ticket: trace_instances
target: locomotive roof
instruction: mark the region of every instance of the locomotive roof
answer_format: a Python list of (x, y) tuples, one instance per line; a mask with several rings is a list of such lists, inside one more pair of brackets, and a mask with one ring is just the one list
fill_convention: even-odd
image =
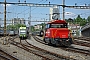
[(48, 23), (49, 24), (59, 24), (66, 23), (66, 21), (64, 20), (54, 20)]
[(20, 29), (26, 29), (26, 27), (20, 27)]

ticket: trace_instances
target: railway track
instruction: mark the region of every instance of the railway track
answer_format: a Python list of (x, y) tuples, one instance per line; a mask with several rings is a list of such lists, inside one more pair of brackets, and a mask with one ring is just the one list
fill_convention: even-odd
[[(50, 51), (45, 50), (38, 47), (32, 45), (26, 41), (29, 45), (35, 47), (33, 48), (40, 50), (38, 51), (42, 51), (51, 55), (54, 55), (55, 58), (55, 56), (58, 57), (60, 59), (61, 57), (61, 60), (64, 59), (69, 60), (67, 59), (72, 59), (72, 58), (65, 56), (63, 56), (59, 54), (54, 53)], [(47, 54), (46, 53), (46, 55), (47, 55)], [(54, 58), (54, 60), (55, 60), (55, 59)]]
[(90, 41), (90, 37), (77, 37), (79, 38), (74, 38), (77, 39), (86, 41)]
[(18, 59), (7, 53), (0, 49), (0, 60), (18, 60)]
[(80, 38), (75, 38), (74, 40), (74, 44), (83, 46), (90, 47), (90, 37), (85, 37), (87, 38), (83, 37), (78, 37)]
[[(67, 48), (62, 47), (58, 47), (63, 49), (63, 50), (75, 52), (87, 55), (90, 55), (90, 51), (88, 50), (87, 50), (76, 48), (72, 46)], [(43, 44), (47, 44), (45, 43), (43, 43), (45, 42), (37, 37), (34, 37), (36, 40), (37, 41)]]
[[(27, 51), (30, 53), (32, 53), (40, 57), (44, 60), (64, 60), (62, 59), (67, 60), (76, 60), (73, 58), (64, 56), (51, 52), (40, 48), (33, 45), (29, 43), (25, 40), (21, 40), (21, 44), (20, 42), (16, 42), (13, 40), (14, 41), (10, 44), (12, 44)], [(25, 44), (25, 42), (26, 42), (26, 43)]]
[(74, 44), (83, 46), (90, 47), (90, 42), (86, 42), (75, 40), (74, 39)]

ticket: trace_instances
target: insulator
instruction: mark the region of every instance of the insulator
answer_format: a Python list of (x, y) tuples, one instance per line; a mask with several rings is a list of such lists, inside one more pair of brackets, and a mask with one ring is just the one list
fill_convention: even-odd
[(26, 0), (24, 1), (26, 4)]
[(50, 5), (50, 2), (49, 3)]
[(20, 2), (20, 0), (17, 1)]
[(78, 3), (75, 3), (75, 7), (77, 4)]
[(85, 5), (86, 7), (86, 4)]

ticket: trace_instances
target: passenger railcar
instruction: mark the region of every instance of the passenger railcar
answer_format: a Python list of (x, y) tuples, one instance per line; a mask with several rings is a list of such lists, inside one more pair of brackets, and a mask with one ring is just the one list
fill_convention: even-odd
[(14, 30), (10, 30), (8, 34), (11, 36), (14, 36), (15, 35), (15, 31)]
[(50, 44), (58, 46), (69, 46), (73, 43), (70, 29), (69, 30), (66, 22), (67, 21), (61, 20), (54, 20), (46, 24), (44, 35), (44, 42)]
[(32, 35), (37, 36), (38, 36), (42, 37), (44, 33), (43, 30), (39, 30), (41, 31), (36, 31), (32, 33)]
[(29, 34), (26, 27), (20, 27), (19, 30), (19, 38), (23, 39), (28, 37), (28, 33)]

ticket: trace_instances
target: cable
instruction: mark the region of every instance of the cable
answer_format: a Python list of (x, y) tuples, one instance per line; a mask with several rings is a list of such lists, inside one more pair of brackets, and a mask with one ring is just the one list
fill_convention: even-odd
[(49, 2), (51, 2), (51, 3), (55, 0), (53, 0)]
[[(25, 11), (31, 9), (29, 8), (28, 8), (23, 11), (17, 14), (18, 15), (24, 12)], [(38, 3), (42, 2), (44, 0), (42, 0), (39, 2)], [(33, 10), (36, 9), (35, 7)]]
[[(31, 11), (35, 10), (37, 7), (31, 10)], [(43, 3), (47, 2), (47, 0), (45, 0)], [(39, 3), (43, 1), (43, 0), (39, 2), (37, 3)], [(27, 14), (26, 12), (25, 16)], [(44, 10), (44, 9), (43, 8), (43, 10)], [(29, 13), (29, 12), (28, 11), (28, 13)]]
[[(29, 9), (29, 8), (25, 10), (20, 13), (16, 14), (18, 15), (25, 11)], [(37, 7), (31, 10), (31, 11), (35, 10)], [(44, 0), (42, 0), (39, 2), (38, 3), (42, 2)], [(28, 11), (26, 14), (25, 12), (25, 15), (29, 13)], [(44, 4), (47, 0), (44, 2), (43, 2)]]
[(44, 0), (41, 0), (41, 1), (37, 3), (37, 4), (43, 1)]
[[(35, 8), (30, 11), (32, 11), (36, 9), (38, 7), (35, 7)], [(44, 0), (42, 0), (39, 2), (38, 3), (42, 2)]]
[(48, 1), (46, 0), (42, 3), (42, 4)]
[(88, 5), (90, 1), (88, 0), (89, 1), (83, 0), (85, 1), (82, 0), (81, 2), (78, 0), (80, 2), (75, 2), (78, 4), (79, 3), (81, 5), (82, 5), (86, 4), (86, 6), (88, 2)]
[(74, 15), (70, 16), (72, 15), (66, 15), (68, 16), (75, 17), (79, 15), (85, 15), (86, 17), (86, 13), (90, 13), (89, 12), (86, 12), (82, 13)]

